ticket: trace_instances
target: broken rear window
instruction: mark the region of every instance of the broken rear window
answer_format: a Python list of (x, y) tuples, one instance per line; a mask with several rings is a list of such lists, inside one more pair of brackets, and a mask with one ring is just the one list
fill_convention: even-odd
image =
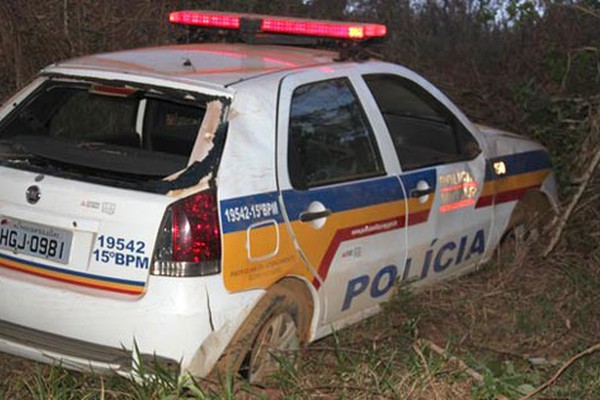
[(155, 88), (139, 88), (67, 81), (48, 81), (17, 107), (0, 124), (0, 159), (4, 164), (13, 161), (22, 168), (27, 165), (40, 167), (47, 165), (51, 171), (61, 170), (108, 177), (134, 181), (140, 178), (158, 178), (167, 176), (186, 168), (206, 111), (206, 104), (185, 92), (173, 97), (173, 89), (168, 96)]

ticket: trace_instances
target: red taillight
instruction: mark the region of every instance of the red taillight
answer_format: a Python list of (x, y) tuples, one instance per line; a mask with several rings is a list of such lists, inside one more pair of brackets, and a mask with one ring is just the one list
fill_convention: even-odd
[(206, 27), (232, 29), (240, 29), (241, 21), (255, 21), (260, 23), (260, 33), (272, 33), (343, 39), (360, 40), (364, 39), (382, 37), (386, 35), (387, 29), (386, 25), (335, 21), (322, 21), (298, 18), (276, 17), (243, 13), (234, 14), (210, 11), (181, 11), (171, 13), (169, 17), (170, 22), (180, 24)]
[(159, 233), (156, 247), (152, 273), (156, 275), (171, 276), (198, 276), (214, 274), (220, 272), (221, 245), (216, 194), (212, 191), (205, 191), (191, 196), (174, 203), (168, 208)]

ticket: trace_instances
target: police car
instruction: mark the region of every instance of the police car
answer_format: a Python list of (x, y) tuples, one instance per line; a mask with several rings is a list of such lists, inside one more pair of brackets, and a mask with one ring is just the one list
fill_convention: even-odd
[[(76, 369), (130, 373), (137, 363), (156, 359), (199, 377), (215, 371), (239, 372), (254, 383), (264, 382), (277, 366), (272, 351), (293, 349), (377, 313), (400, 281), (423, 286), (471, 270), (489, 258), (505, 234), (537, 212), (557, 208), (556, 188), (548, 153), (541, 145), (517, 135), (474, 124), (443, 94), (421, 76), (399, 65), (360, 59), (359, 43), (386, 35), (383, 25), (184, 10), (170, 14), (171, 23), (239, 31), (259, 44), (221, 43), (176, 45), (94, 55), (53, 64), (0, 108), (0, 351)], [(298, 35), (350, 40), (342, 54), (308, 47), (261, 44), (266, 34), (293, 40)]]

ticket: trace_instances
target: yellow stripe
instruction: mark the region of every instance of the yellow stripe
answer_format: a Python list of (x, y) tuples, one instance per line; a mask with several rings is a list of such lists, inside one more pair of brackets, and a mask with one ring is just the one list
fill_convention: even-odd
[(143, 292), (144, 288), (140, 286), (116, 283), (73, 275), (66, 273), (57, 272), (34, 266), (16, 262), (6, 259), (0, 257), (0, 265), (24, 272), (39, 276), (85, 286), (91, 286), (101, 289), (138, 294)]
[[(301, 276), (310, 281), (313, 277), (312, 273), (298, 254), (285, 223), (280, 223), (279, 227), (280, 243), (278, 253), (267, 260), (253, 261), (249, 260), (247, 245), (248, 231), (241, 231), (229, 233), (223, 236), (223, 248), (237, 250), (226, 252), (223, 256), (223, 270), (226, 289), (233, 291), (237, 291), (255, 288), (266, 288), (286, 276), (292, 275)], [(292, 228), (298, 238), (300, 247), (305, 250), (305, 255), (313, 268), (317, 269), (338, 230), (353, 226), (357, 226), (395, 217), (403, 217), (405, 213), (405, 205), (403, 200), (335, 213), (328, 218), (326, 224), (317, 231), (310, 224), (297, 221), (292, 222)], [(273, 247), (270, 243), (274, 240), (272, 228), (268, 226), (252, 229), (252, 251), (259, 253)], [(414, 206), (420, 210), (425, 209), (431, 205), (431, 201), (423, 205), (417, 201)], [(263, 242), (254, 249), (255, 243)], [(246, 251), (240, 251), (236, 249), (244, 249)]]
[(296, 221), (292, 223), (292, 228), (301, 242), (301, 247), (306, 251), (305, 255), (313, 267), (318, 268), (320, 263), (328, 249), (337, 231), (346, 227), (357, 226), (371, 223), (377, 221), (397, 217), (403, 217), (405, 214), (405, 208), (404, 201), (396, 201), (380, 205), (365, 207), (336, 213), (328, 217), (326, 224), (316, 233), (314, 228), (309, 224)]
[(486, 182), (483, 188), (481, 196), (489, 196), (494, 194), (533, 186), (541, 184), (551, 171), (550, 169), (546, 169), (533, 172), (516, 175)]
[[(298, 254), (288, 232), (285, 222), (278, 225), (279, 231), (279, 247), (277, 253), (268, 259), (253, 261), (249, 259), (247, 245), (248, 231), (239, 231), (225, 234), (222, 239), (222, 245), (224, 249), (234, 249), (223, 254), (223, 275), (226, 289), (230, 291), (239, 291), (257, 288), (266, 288), (286, 276), (302, 276), (308, 280), (312, 280), (312, 275)], [(267, 254), (268, 249), (272, 249), (276, 240), (273, 236), (272, 225), (251, 229), (251, 251), (255, 254)]]

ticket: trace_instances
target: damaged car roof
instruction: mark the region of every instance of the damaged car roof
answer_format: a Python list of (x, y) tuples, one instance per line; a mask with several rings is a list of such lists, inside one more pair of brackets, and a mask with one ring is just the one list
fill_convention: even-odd
[(58, 69), (63, 71), (67, 69), (88, 69), (178, 80), (186, 83), (203, 82), (221, 86), (227, 86), (236, 82), (268, 73), (332, 63), (338, 55), (334, 52), (296, 47), (270, 46), (254, 46), (242, 44), (213, 44), (176, 45), (138, 49), (86, 56), (57, 63), (45, 69), (45, 72), (53, 72)]

